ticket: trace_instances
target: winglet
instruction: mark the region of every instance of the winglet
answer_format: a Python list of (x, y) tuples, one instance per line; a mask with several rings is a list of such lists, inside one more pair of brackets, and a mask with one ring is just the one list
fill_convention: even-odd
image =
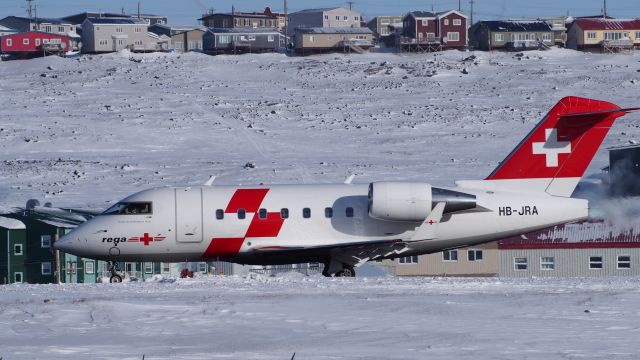
[(436, 238), (436, 230), (439, 223), (441, 221), (446, 204), (446, 202), (438, 202), (431, 212), (427, 217), (420, 227), (417, 228), (411, 240), (413, 241), (422, 240), (427, 240)]
[(202, 185), (205, 186), (212, 186), (216, 178), (216, 176), (214, 175), (210, 175), (209, 179)]
[(354, 179), (356, 175), (355, 174), (351, 174), (345, 179), (344, 184), (351, 184)]

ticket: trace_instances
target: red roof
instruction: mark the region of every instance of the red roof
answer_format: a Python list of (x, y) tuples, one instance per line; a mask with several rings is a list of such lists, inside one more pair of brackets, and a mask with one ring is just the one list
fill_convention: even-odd
[(612, 19), (592, 18), (587, 19), (576, 19), (575, 24), (579, 26), (583, 30), (640, 30), (640, 19)]

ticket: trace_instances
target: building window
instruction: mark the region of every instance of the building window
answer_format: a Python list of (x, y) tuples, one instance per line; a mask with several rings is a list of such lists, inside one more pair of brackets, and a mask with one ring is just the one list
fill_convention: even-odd
[(589, 269), (602, 269), (603, 267), (603, 260), (602, 256), (590, 256), (589, 259)]
[(456, 26), (461, 26), (462, 24), (462, 20), (460, 19), (453, 19), (453, 25)]
[(326, 20), (330, 19), (329, 18), (329, 15), (326, 15), (325, 13), (324, 18)]
[(340, 16), (338, 15), (335, 16), (336, 20), (340, 21), (338, 20), (340, 20)]
[(635, 38), (636, 40), (640, 40), (640, 31), (636, 31), (635, 34)]
[(23, 45), (29, 45), (29, 39), (23, 39)]
[(171, 264), (169, 263), (162, 263), (162, 271), (165, 273), (169, 273), (170, 271)]
[(617, 268), (620, 269), (630, 269), (631, 267), (631, 256), (627, 255), (621, 255), (617, 256)]
[(514, 270), (517, 271), (523, 271), (527, 270), (528, 266), (526, 257), (515, 257), (514, 260)]
[(45, 262), (41, 263), (41, 274), (44, 275), (51, 275), (51, 262)]
[(311, 35), (310, 37), (309, 35), (309, 40), (310, 42), (314, 42), (315, 39), (313, 35)]
[(274, 36), (272, 35), (268, 35), (268, 42), (273, 42), (274, 40)]
[(540, 260), (540, 269), (543, 270), (554, 270), (555, 268), (555, 264), (554, 257), (541, 257)]
[(256, 36), (254, 35), (249, 35), (248, 37), (249, 41), (254, 41), (256, 40)]
[(139, 27), (135, 27), (135, 31), (136, 33), (140, 33), (141, 32), (141, 28)]
[(123, 28), (121, 27), (116, 27), (116, 31), (117, 33), (121, 33), (123, 32)]
[(311, 212), (310, 208), (303, 208), (303, 218), (310, 218), (311, 216)]
[(41, 43), (41, 39), (37, 38), (39, 39), (35, 39), (35, 44), (36, 46), (40, 46)]
[(483, 260), (483, 250), (475, 249), (471, 249), (473, 250), (468, 250), (468, 261), (479, 261)]
[(552, 37), (550, 33), (544, 33), (543, 36), (543, 41), (548, 42), (550, 42)]
[(23, 248), (22, 244), (15, 244), (14, 247), (14, 255), (23, 255)]
[(205, 262), (199, 262), (198, 265), (198, 272), (205, 273), (207, 272), (207, 263)]
[(354, 209), (351, 207), (347, 207), (346, 210), (346, 217), (349, 217), (350, 218), (354, 216)]
[(448, 31), (447, 36), (448, 41), (452, 41), (456, 42), (461, 40), (460, 39), (459, 32), (449, 32)]
[(224, 219), (224, 210), (220, 209), (217, 209), (216, 212), (216, 219), (220, 220)]
[(610, 41), (613, 40), (618, 40), (623, 37), (621, 32), (604, 32), (604, 40)]
[(246, 217), (246, 210), (242, 208), (241, 208), (239, 209), (238, 210), (238, 214), (237, 212), (238, 219), (245, 219)]
[(503, 42), (504, 40), (504, 34), (499, 33), (501, 34), (496, 33), (495, 35), (494, 33), (494, 41), (499, 42)]
[(229, 35), (222, 35), (218, 36), (218, 43), (221, 44), (226, 44), (230, 43), (231, 40)]
[(332, 218), (333, 214), (333, 210), (332, 207), (326, 207), (325, 210), (325, 217), (328, 218)]
[(153, 263), (149, 262), (145, 262), (144, 265), (144, 270), (146, 274), (151, 274), (153, 271)]
[(444, 24), (445, 26), (449, 25), (449, 20), (448, 19), (444, 19)]
[(41, 238), (41, 247), (44, 248), (50, 248), (51, 246), (51, 235), (42, 235)]
[(455, 250), (446, 250), (442, 252), (443, 257), (443, 261), (447, 261), (456, 262), (458, 261), (458, 250), (457, 250), (453, 249)]
[(236, 18), (234, 20), (234, 25), (237, 27), (241, 26), (240, 25), (240, 19)]
[(260, 208), (258, 212), (259, 218), (263, 220), (267, 218), (267, 210), (264, 208)]
[(14, 275), (14, 282), (17, 283), (22, 283), (23, 281), (23, 273), (21, 272), (15, 272)]
[(343, 20), (346, 21), (348, 20), (348, 16), (343, 16)]
[(64, 33), (64, 28), (63, 26), (59, 26), (58, 28), (58, 32), (63, 33)]
[(250, 20), (248, 19), (244, 19), (244, 25), (245, 27), (249, 27), (250, 25)]
[(6, 45), (8, 46), (12, 46), (12, 39), (8, 38), (7, 40), (6, 38)]
[(95, 266), (93, 261), (85, 261), (84, 265), (85, 273), (86, 274), (94, 274), (95, 270)]
[(45, 28), (45, 32), (51, 33), (52, 31), (52, 26), (50, 25), (46, 25)]
[(287, 219), (289, 216), (289, 212), (288, 208), (282, 208), (280, 211), (280, 215), (282, 219)]
[(428, 26), (428, 20), (426, 19), (422, 19), (422, 21), (421, 21), (423, 26)]
[(418, 256), (405, 256), (407, 257), (402, 257), (398, 258), (399, 263), (402, 264), (417, 264), (418, 262)]

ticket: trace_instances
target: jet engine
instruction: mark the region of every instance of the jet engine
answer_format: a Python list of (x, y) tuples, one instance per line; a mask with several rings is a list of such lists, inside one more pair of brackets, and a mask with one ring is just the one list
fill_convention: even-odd
[(423, 221), (429, 215), (436, 204), (441, 202), (445, 203), (444, 213), (449, 213), (476, 208), (476, 199), (475, 195), (433, 187), (429, 184), (416, 182), (374, 182), (369, 185), (368, 197), (369, 203), (369, 215), (374, 218), (382, 220), (399, 221)]

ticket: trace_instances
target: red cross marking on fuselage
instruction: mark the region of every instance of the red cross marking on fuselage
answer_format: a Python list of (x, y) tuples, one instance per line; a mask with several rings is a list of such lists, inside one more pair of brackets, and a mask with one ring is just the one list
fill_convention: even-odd
[(144, 236), (140, 238), (140, 241), (143, 241), (145, 246), (148, 246), (150, 241), (151, 242), (154, 241), (154, 238), (149, 236), (149, 233), (144, 233)]
[(431, 220), (430, 220), (427, 222), (429, 225), (434, 225), (432, 224), (437, 223), (437, 221)]

